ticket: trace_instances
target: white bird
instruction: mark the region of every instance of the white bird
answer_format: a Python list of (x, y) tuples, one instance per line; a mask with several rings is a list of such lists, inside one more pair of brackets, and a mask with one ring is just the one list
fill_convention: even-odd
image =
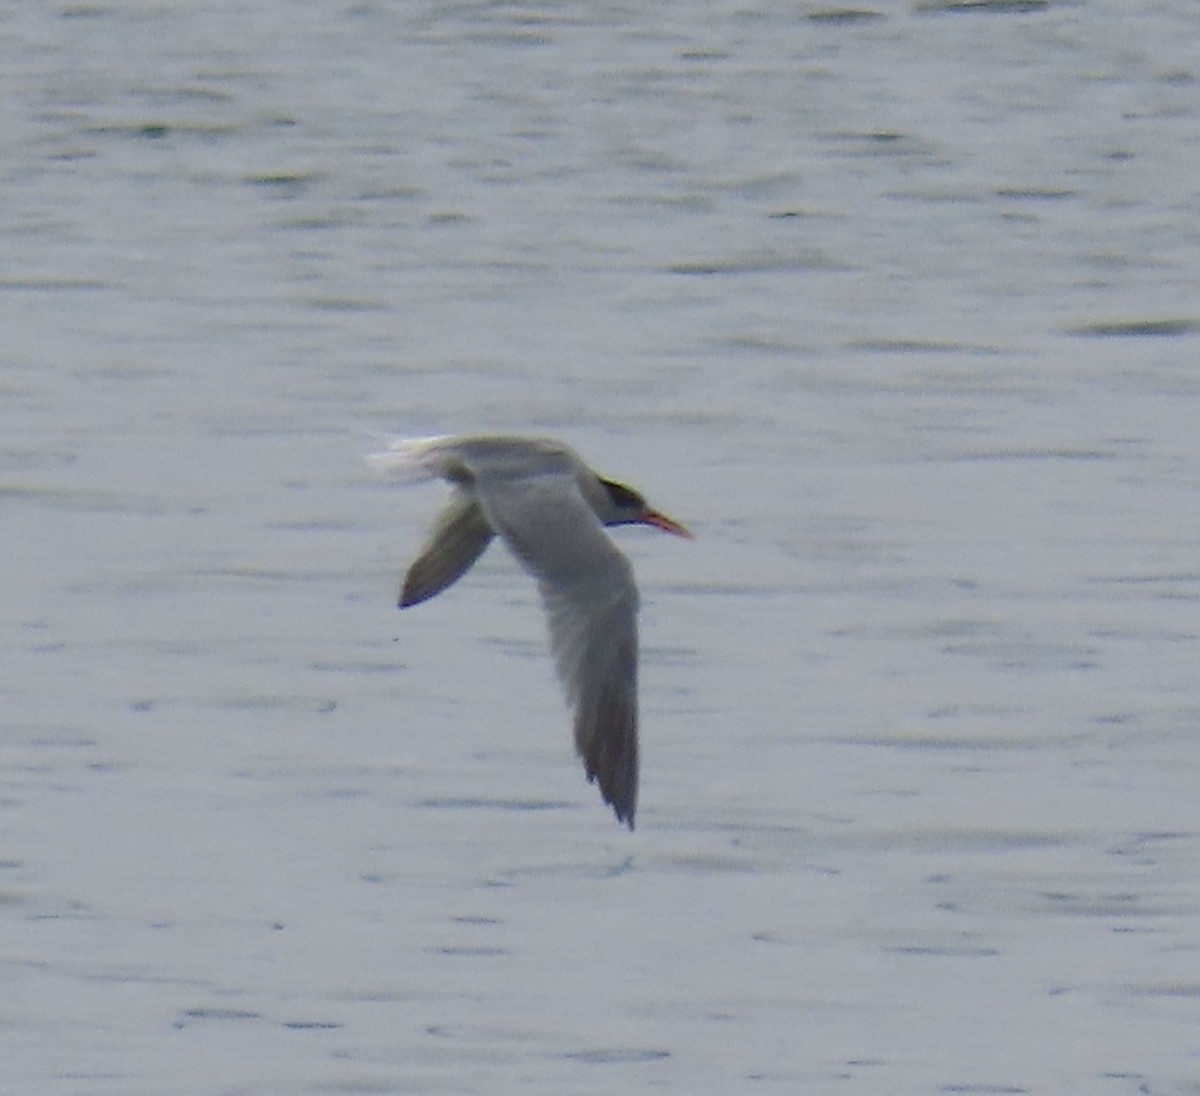
[(497, 535), (537, 581), (547, 615), (556, 667), (574, 715), (575, 744), (590, 781), (598, 781), (602, 796), (620, 820), (633, 829), (638, 789), (637, 688), (637, 592), (631, 566), (603, 530), (603, 525), (646, 524), (685, 538), (692, 534), (680, 524), (651, 508), (637, 491), (597, 475), (570, 448), (555, 440), (504, 436), (398, 439), (369, 459), (379, 469), (405, 482), (441, 478), (453, 484), (452, 498), (437, 519), (422, 550), (406, 574), (399, 601), (402, 609), (432, 598), (465, 574)]

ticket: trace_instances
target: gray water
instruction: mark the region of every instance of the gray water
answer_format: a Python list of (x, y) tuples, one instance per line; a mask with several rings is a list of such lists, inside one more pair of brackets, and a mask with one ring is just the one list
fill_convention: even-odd
[[(1200, 6), (1189, 2), (877, 3), (840, 9), (811, 3), (113, 3), (9, 4), (0, 15), (0, 765), (0, 1090), (16, 1094), (581, 1093), (1200, 1093)], [(554, 433), (697, 531), (695, 542), (618, 529), (643, 589), (643, 783), (637, 833), (619, 828), (574, 759), (533, 585), (498, 547), (455, 589), (404, 615), (394, 608), (400, 573), (441, 502), (441, 489), (378, 484), (363, 461), (380, 436), (485, 430)]]

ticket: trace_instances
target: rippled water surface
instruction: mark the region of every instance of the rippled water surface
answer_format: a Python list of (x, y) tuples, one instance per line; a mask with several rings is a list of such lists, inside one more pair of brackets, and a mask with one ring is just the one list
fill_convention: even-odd
[[(735, 3), (113, 3), (11, 5), (0, 17), (0, 704), (0, 1088), (20, 1094), (142, 1094), (766, 1092), (1196, 1094), (1200, 1075), (1200, 5), (1138, 2)], [(402, 616), (394, 607), (399, 575), (440, 503), (440, 489), (380, 485), (362, 462), (380, 436), (483, 430), (556, 434), (698, 532), (695, 543), (618, 529), (642, 585), (643, 790), (636, 834), (619, 828), (574, 760), (533, 585), (498, 547), (454, 590)]]

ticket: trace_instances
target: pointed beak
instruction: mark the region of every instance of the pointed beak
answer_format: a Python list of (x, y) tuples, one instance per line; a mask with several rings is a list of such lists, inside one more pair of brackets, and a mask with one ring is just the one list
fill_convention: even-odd
[(647, 509), (640, 518), (640, 522), (654, 527), (671, 534), (689, 539), (694, 539), (693, 535), (687, 528), (661, 513), (651, 509)]

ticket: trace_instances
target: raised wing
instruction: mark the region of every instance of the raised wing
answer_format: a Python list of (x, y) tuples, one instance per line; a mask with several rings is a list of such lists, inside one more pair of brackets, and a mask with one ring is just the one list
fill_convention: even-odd
[(486, 549), (495, 535), (474, 496), (456, 488), (449, 503), (439, 516), (420, 554), (407, 571), (399, 601), (400, 608), (413, 606), (434, 596), (462, 577)]
[(574, 713), (575, 742), (589, 779), (598, 782), (604, 800), (612, 806), (619, 820), (633, 828), (638, 791), (637, 614), (638, 596), (630, 564), (609, 539), (596, 516), (582, 496), (570, 471), (536, 475), (476, 477), (476, 492), (488, 522), (536, 579), (548, 614), (551, 643), (559, 675)]

